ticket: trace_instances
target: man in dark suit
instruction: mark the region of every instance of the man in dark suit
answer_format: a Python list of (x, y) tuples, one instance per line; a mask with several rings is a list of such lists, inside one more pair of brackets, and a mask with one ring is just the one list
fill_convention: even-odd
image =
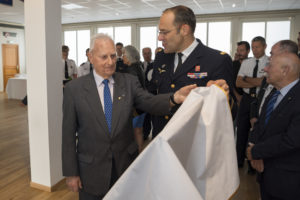
[(118, 72), (125, 73), (127, 69), (126, 70), (126, 65), (124, 65), (122, 56), (123, 44), (124, 43), (118, 42), (117, 41), (116, 46), (117, 59), (116, 64), (116, 72)]
[[(250, 112), (250, 119), (251, 127), (253, 128), (256, 121), (261, 111), (261, 108), (266, 98), (269, 94), (273, 88), (273, 86), (267, 83), (266, 78), (267, 77), (265, 77), (262, 82), (260, 89), (257, 96), (257, 99), (251, 103)], [(293, 41), (289, 40), (281, 40), (272, 46), (270, 54), (271, 54), (270, 59), (274, 56), (283, 53), (288, 52), (293, 53), (297, 56), (298, 50), (297, 44)]]
[[(158, 52), (155, 58), (152, 79), (153, 84), (155, 84), (158, 94), (162, 94), (176, 91), (183, 86), (191, 84), (197, 84), (197, 86), (205, 86), (211, 80), (224, 79), (232, 90), (233, 88), (233, 79), (232, 60), (226, 53), (215, 50), (205, 46), (199, 40), (194, 37), (194, 33), (196, 25), (196, 19), (194, 13), (190, 8), (183, 6), (175, 6), (164, 11), (160, 19), (159, 26), (159, 33), (158, 40), (162, 41), (164, 51)], [(166, 115), (164, 116), (155, 116), (153, 119), (153, 127), (152, 136), (155, 137), (164, 127), (172, 116), (173, 115)], [(175, 112), (176, 108), (172, 111)]]
[(283, 200), (300, 199), (300, 136), (299, 132), (300, 128), (300, 84), (299, 80), (300, 68), (300, 62), (298, 57), (293, 53), (284, 53), (272, 57), (269, 65), (264, 68), (267, 73), (267, 82), (273, 85), (277, 90), (271, 93), (266, 100), (263, 106), (262, 111), (257, 123), (255, 125), (253, 133), (250, 135), (249, 146), (247, 149), (247, 158), (251, 160), (251, 164), (260, 174), (260, 182), (261, 196), (262, 200)]
[(236, 58), (237, 59), (233, 61), (233, 65), (234, 83), (234, 93), (236, 98), (239, 103), (242, 97), (243, 93), (243, 92), (242, 88), (237, 88), (236, 85), (236, 81), (238, 73), (240, 69), (241, 65), (244, 60), (248, 58), (248, 55), (250, 51), (250, 44), (246, 41), (239, 41), (241, 42), (237, 42)]
[[(93, 72), (87, 75), (66, 84), (64, 93), (63, 112), (62, 158), (63, 171), (63, 175), (67, 177), (66, 182), (71, 191), (79, 191), (79, 196), (80, 200), (98, 199), (103, 197), (118, 178), (126, 169), (135, 158), (137, 150), (137, 146), (134, 140), (132, 124), (133, 107), (155, 114), (165, 114), (169, 113), (170, 107), (182, 102), (188, 94), (196, 85), (187, 86), (179, 90), (173, 96), (171, 93), (162, 95), (154, 96), (142, 88), (137, 78), (129, 74), (115, 72), (116, 64), (116, 50), (113, 41), (109, 36), (102, 34), (98, 34), (91, 39), (91, 45), (89, 57), (94, 67)], [(76, 139), (76, 133), (79, 135)]]
[[(153, 70), (153, 69), (152, 51), (150, 47), (145, 47), (142, 49), (142, 53), (144, 60), (143, 65), (142, 65), (145, 76), (145, 84), (147, 91), (153, 94), (156, 94), (155, 88), (153, 91), (151, 87), (151, 82)], [(152, 127), (152, 117), (148, 112), (145, 116), (144, 120), (143, 129), (143, 134), (144, 140), (146, 140), (150, 134)]]

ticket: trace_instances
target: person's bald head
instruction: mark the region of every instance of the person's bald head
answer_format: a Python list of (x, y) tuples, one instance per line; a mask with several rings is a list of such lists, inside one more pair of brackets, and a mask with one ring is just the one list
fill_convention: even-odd
[(267, 72), (267, 81), (268, 83), (273, 85), (278, 89), (280, 89), (299, 78), (300, 70), (300, 62), (298, 57), (294, 53), (286, 52), (273, 56), (272, 58), (269, 65), (265, 67), (265, 71)]
[(288, 40), (282, 40), (276, 43), (272, 46), (270, 54), (271, 54), (271, 58), (276, 55), (287, 52), (292, 53), (294, 53), (296, 56), (298, 52), (298, 47), (296, 43), (294, 41)]

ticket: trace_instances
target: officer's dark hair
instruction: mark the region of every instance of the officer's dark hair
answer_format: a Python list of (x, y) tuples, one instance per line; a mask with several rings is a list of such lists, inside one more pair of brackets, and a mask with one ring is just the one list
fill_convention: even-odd
[(87, 48), (86, 51), (86, 53), (89, 53), (90, 48)]
[(68, 52), (69, 51), (69, 47), (65, 45), (62, 45), (62, 52)]
[(246, 49), (246, 50), (250, 50), (250, 44), (246, 41), (239, 41), (241, 42), (237, 42), (237, 44), (238, 46), (245, 45)]
[(162, 13), (171, 12), (174, 14), (175, 18), (173, 24), (178, 27), (178, 32), (181, 25), (186, 24), (190, 26), (192, 33), (194, 33), (196, 26), (196, 18), (193, 11), (189, 8), (185, 6), (181, 5), (177, 6), (165, 9)]
[(298, 54), (298, 46), (294, 41), (288, 40), (282, 40), (278, 42), (280, 50), (283, 51), (285, 51), (296, 54), (297, 56)]
[(264, 38), (260, 36), (257, 36), (252, 39), (252, 43), (255, 42), (261, 42), (263, 46), (264, 45), (265, 47), (266, 43), (265, 38)]
[(122, 46), (123, 48), (123, 43), (119, 42), (118, 43), (117, 41), (116, 46)]

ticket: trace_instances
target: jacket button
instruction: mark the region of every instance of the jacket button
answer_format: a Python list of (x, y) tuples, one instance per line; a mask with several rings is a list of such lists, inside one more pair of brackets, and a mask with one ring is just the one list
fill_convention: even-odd
[(167, 120), (169, 119), (169, 116), (167, 115), (166, 114), (164, 118)]
[(171, 88), (175, 88), (175, 84), (171, 84)]

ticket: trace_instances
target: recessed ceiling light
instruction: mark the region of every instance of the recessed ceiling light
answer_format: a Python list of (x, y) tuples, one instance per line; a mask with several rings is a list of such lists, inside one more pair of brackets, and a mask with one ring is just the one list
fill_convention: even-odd
[(64, 8), (68, 10), (76, 9), (83, 8), (85, 7), (82, 6), (77, 4), (69, 3), (71, 4), (66, 4), (62, 5), (62, 8)]
[(234, 9), (236, 6), (236, 4), (233, 3), (232, 6)]
[(116, 13), (114, 14), (118, 16), (119, 14), (120, 13)]

